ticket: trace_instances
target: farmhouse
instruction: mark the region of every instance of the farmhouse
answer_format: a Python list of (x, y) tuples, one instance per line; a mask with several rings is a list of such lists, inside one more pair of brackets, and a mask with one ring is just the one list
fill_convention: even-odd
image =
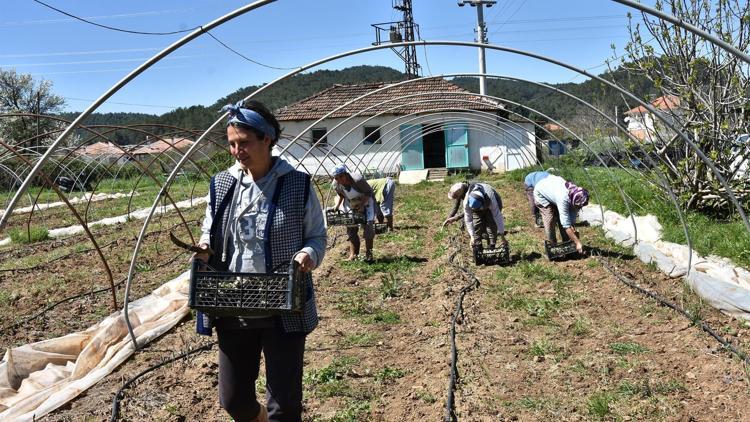
[[(320, 175), (328, 174), (334, 166), (342, 162), (361, 171), (393, 174), (401, 170), (443, 169), (454, 170), (488, 170), (498, 172), (529, 166), (536, 160), (534, 129), (533, 123), (513, 120), (502, 104), (473, 94), (442, 78), (416, 80), (405, 84), (376, 83), (352, 85), (337, 85), (279, 110), (275, 113), (284, 131), (277, 152), (283, 151), (291, 162), (301, 161), (308, 172)], [(289, 145), (291, 139), (296, 139), (294, 145)]]
[[(656, 134), (655, 120), (657, 120), (648, 109), (642, 106), (638, 106), (625, 112), (626, 116), (624, 120), (627, 124), (627, 131), (636, 138), (640, 140), (648, 140)], [(661, 96), (652, 101), (651, 104), (662, 116), (671, 121), (673, 113), (678, 113), (680, 105), (680, 100), (677, 96)]]

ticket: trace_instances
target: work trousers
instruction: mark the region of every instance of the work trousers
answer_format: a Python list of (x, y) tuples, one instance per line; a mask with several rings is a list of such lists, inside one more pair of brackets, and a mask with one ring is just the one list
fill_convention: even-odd
[(534, 193), (534, 188), (528, 186), (524, 184), (525, 191), (530, 208), (531, 216), (534, 221), (536, 221), (536, 216), (539, 215), (539, 211), (535, 203), (534, 196), (533, 191)]
[(363, 237), (367, 240), (374, 239), (375, 235), (374, 226), (374, 222), (369, 220), (366, 224), (362, 224), (354, 226), (347, 226), (347, 237), (349, 241), (355, 242), (359, 242), (359, 235), (358, 233), (360, 225), (363, 227)]
[(259, 372), (261, 350), (265, 358), (266, 376), (266, 402), (270, 421), (296, 422), (301, 421), (302, 403), (303, 356), (306, 337), (304, 333), (285, 333), (278, 323), (271, 326), (262, 328), (238, 329), (217, 329), (219, 348), (219, 390), (220, 404), (236, 422), (250, 421), (258, 415), (260, 405), (256, 398), (256, 382)]
[(482, 246), (482, 241), (481, 241), (483, 234), (487, 234), (489, 247), (490, 246), (496, 245), (498, 227), (489, 209), (483, 209), (485, 210), (472, 211), (473, 221), (473, 228), (474, 246)]
[(556, 205), (552, 204), (545, 207), (537, 205), (542, 217), (545, 233), (547, 240), (553, 243), (557, 243), (556, 231), (559, 229), (561, 237), (561, 241), (567, 241), (570, 239), (560, 223), (559, 213)]

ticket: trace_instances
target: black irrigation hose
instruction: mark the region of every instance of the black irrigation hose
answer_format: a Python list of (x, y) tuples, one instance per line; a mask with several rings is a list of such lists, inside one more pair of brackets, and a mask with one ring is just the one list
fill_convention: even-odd
[(120, 389), (116, 393), (112, 401), (112, 411), (110, 419), (110, 422), (114, 422), (118, 420), (119, 414), (119, 402), (124, 396), (124, 390), (130, 386), (134, 382), (144, 375), (163, 366), (196, 353), (209, 350), (218, 343), (215, 341), (190, 350), (181, 354), (165, 360), (142, 371), (124, 383)]
[(750, 357), (743, 351), (738, 349), (729, 341), (719, 334), (706, 323), (698, 317), (691, 314), (682, 308), (655, 292), (645, 289), (638, 285), (636, 281), (629, 278), (620, 273), (616, 272), (615, 268), (609, 264), (608, 260), (598, 255), (598, 260), (602, 263), (605, 268), (620, 281), (629, 287), (655, 300), (661, 304), (679, 313), (713, 337), (727, 349), (738, 357), (746, 364), (750, 365)]
[[(479, 287), (480, 283), (479, 279), (470, 271), (465, 267), (454, 262), (455, 257), (461, 249), (458, 248), (451, 253), (448, 259), (449, 264), (465, 275), (471, 282), (464, 286), (459, 293), (456, 303), (456, 307), (451, 319), (451, 327), (450, 331), (451, 343), (451, 369), (448, 387), (445, 411), (444, 421), (448, 422), (452, 422), (457, 420), (454, 409), (454, 392), (458, 376), (457, 365), (458, 356), (456, 342), (456, 326), (458, 319), (463, 317), (463, 300), (466, 294)], [(455, 236), (451, 238), (451, 243), (456, 244)]]

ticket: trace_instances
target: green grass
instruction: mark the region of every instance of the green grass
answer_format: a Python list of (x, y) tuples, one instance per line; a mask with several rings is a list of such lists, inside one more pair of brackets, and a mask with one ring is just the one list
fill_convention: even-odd
[(47, 229), (42, 227), (32, 226), (27, 230), (25, 227), (21, 228), (12, 228), (7, 231), (12, 243), (21, 244), (25, 244), (32, 243), (49, 239), (49, 233)]
[(522, 261), (513, 266), (505, 267), (500, 267), (495, 273), (496, 279), (503, 281), (510, 280), (533, 284), (538, 284), (543, 282), (564, 283), (572, 281), (573, 277), (568, 273), (557, 267), (545, 262), (540, 262)]
[(400, 274), (408, 274), (420, 263), (403, 256), (399, 257), (387, 256), (370, 263), (362, 261), (345, 261), (341, 263), (342, 268), (361, 276), (366, 277), (379, 273)]
[(364, 347), (376, 345), (381, 338), (378, 334), (372, 333), (356, 333), (354, 334), (350, 334), (346, 336), (339, 342), (340, 346), (347, 347), (357, 346), (360, 347)]
[(541, 339), (541, 340), (534, 341), (529, 349), (529, 354), (532, 356), (537, 356), (541, 357), (552, 354), (558, 351), (558, 348), (547, 339)]
[(343, 410), (337, 412), (329, 421), (332, 422), (356, 422), (365, 419), (371, 410), (371, 405), (369, 401), (363, 400), (351, 400)]
[(381, 275), (381, 279), (380, 292), (382, 298), (394, 298), (400, 296), (400, 290), (403, 285), (403, 281), (396, 277), (396, 275), (390, 273)]
[(428, 391), (422, 389), (418, 389), (416, 390), (415, 391), (415, 396), (419, 399), (428, 404), (434, 404), (437, 400), (433, 394), (432, 394)]
[(625, 342), (621, 343), (611, 343), (610, 348), (613, 352), (619, 355), (626, 355), (647, 353), (649, 350), (637, 343), (633, 342)]
[[(649, 181), (657, 179), (648, 172), (626, 172), (621, 169), (591, 167), (587, 169), (590, 179), (581, 167), (570, 166), (559, 168), (560, 175), (590, 190), (592, 202), (600, 203), (606, 207), (623, 215), (629, 215), (624, 201), (618, 190), (612, 187), (619, 185), (630, 199), (628, 203), (635, 215), (654, 214), (663, 228), (663, 240), (686, 245), (685, 233), (676, 208), (673, 202)], [(715, 219), (693, 211), (684, 214), (694, 249), (704, 256), (712, 254), (732, 259), (736, 264), (750, 268), (750, 235), (745, 228), (740, 218), (736, 216), (729, 221)]]
[(577, 318), (574, 322), (571, 328), (572, 333), (576, 336), (581, 337), (585, 336), (591, 332), (591, 321), (586, 318)]
[(589, 396), (587, 406), (589, 413), (596, 418), (604, 418), (610, 415), (612, 410), (611, 407), (615, 400), (615, 395), (609, 392), (601, 391)]
[(335, 359), (327, 366), (319, 369), (306, 372), (303, 377), (303, 383), (308, 386), (314, 388), (315, 394), (324, 397), (347, 396), (351, 394), (351, 388), (345, 378), (350, 372), (353, 366), (360, 361), (354, 357), (341, 357)]
[(367, 323), (371, 323), (394, 324), (400, 322), (400, 318), (399, 314), (393, 311), (379, 309), (364, 319), (363, 322)]
[(401, 378), (405, 375), (405, 371), (401, 369), (387, 366), (386, 367), (377, 372), (374, 377), (377, 382), (384, 384), (390, 383), (399, 378)]

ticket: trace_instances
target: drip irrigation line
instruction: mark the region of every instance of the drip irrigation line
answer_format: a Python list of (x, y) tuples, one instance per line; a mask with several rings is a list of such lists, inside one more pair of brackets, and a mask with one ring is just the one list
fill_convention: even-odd
[(257, 65), (272, 69), (279, 70), (291, 70), (298, 69), (298, 67), (278, 67), (265, 64), (252, 59), (244, 55), (231, 47), (220, 40), (209, 31), (205, 31), (205, 33), (226, 49), (246, 60)]
[[(24, 325), (40, 317), (61, 304), (85, 297), (90, 296), (105, 292), (111, 291), (113, 287), (107, 287), (87, 292), (82, 293), (62, 299), (49, 305), (37, 313), (3, 328), (0, 331), (0, 335), (17, 328), (22, 325)], [(171, 264), (187, 252), (183, 251), (168, 261), (159, 265), (154, 268), (161, 268)], [(126, 281), (127, 277), (125, 277), (113, 285), (114, 288), (118, 288)]]
[(597, 258), (608, 271), (620, 281), (629, 287), (647, 296), (682, 315), (715, 339), (726, 349), (742, 360), (744, 364), (750, 365), (750, 357), (744, 351), (740, 350), (724, 337), (719, 334), (697, 315), (694, 315), (655, 292), (644, 288), (639, 285), (637, 281), (625, 276), (621, 272), (617, 272), (615, 267), (609, 264), (608, 260), (597, 254)]
[(200, 28), (200, 26), (193, 27), (193, 28), (168, 32), (156, 32), (138, 31), (119, 28), (105, 25), (97, 23), (75, 15), (55, 7), (39, 0), (31, 0), (43, 6), (69, 17), (82, 22), (105, 29), (132, 34), (145, 35), (156, 35), (160, 36), (180, 34), (194, 31)]
[(200, 352), (209, 350), (219, 342), (214, 341), (195, 348), (181, 354), (165, 360), (142, 371), (124, 383), (120, 389), (116, 393), (112, 401), (112, 411), (110, 419), (110, 422), (117, 421), (119, 416), (119, 401), (124, 398), (124, 390), (128, 388), (132, 383), (136, 381), (141, 377), (146, 374), (168, 364)]
[(460, 251), (460, 246), (456, 242), (456, 236), (451, 236), (451, 242), (456, 248), (451, 254), (448, 259), (449, 264), (462, 273), (462, 274), (471, 281), (461, 289), (456, 300), (456, 306), (451, 319), (450, 338), (451, 336), (451, 366), (445, 410), (444, 422), (452, 422), (457, 420), (454, 407), (454, 393), (456, 384), (458, 377), (457, 363), (458, 359), (458, 353), (456, 343), (456, 326), (459, 320), (463, 318), (463, 301), (465, 296), (472, 291), (480, 286), (480, 280), (467, 268), (459, 264), (455, 263), (455, 257)]

